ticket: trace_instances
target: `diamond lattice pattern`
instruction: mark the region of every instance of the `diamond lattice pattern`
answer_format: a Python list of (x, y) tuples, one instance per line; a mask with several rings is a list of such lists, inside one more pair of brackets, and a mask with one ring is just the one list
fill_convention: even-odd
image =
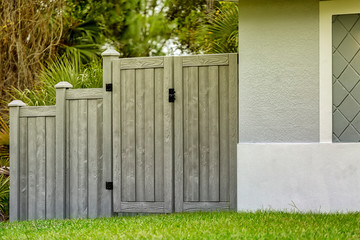
[(360, 142), (360, 14), (353, 14), (351, 15), (341, 15), (333, 17), (333, 142)]

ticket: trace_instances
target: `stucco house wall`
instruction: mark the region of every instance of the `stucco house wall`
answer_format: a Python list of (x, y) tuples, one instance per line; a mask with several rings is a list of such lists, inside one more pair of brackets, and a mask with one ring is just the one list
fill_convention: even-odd
[(237, 182), (238, 188), (238, 210), (243, 211), (264, 209), (281, 210), (293, 210), (323, 212), (348, 211), (360, 211), (360, 143), (332, 143), (332, 15), (360, 13), (360, 0), (331, 0), (327, 1), (309, 0), (239, 0), (239, 63), (239, 121), (238, 168)]

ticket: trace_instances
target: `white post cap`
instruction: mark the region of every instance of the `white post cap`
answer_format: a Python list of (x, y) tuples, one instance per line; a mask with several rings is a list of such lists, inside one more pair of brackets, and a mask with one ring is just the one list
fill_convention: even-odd
[(7, 105), (10, 107), (21, 107), (26, 106), (26, 104), (20, 100), (14, 100)]
[(118, 57), (120, 56), (120, 53), (113, 49), (108, 49), (101, 54), (103, 57), (113, 56)]
[(55, 85), (56, 90), (57, 89), (62, 89), (67, 88), (65, 89), (71, 88), (74, 86), (69, 83), (65, 81), (63, 81), (58, 83)]

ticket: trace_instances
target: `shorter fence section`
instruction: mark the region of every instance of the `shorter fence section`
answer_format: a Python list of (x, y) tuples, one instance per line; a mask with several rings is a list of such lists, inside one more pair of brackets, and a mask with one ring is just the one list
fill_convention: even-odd
[(112, 215), (111, 191), (105, 190), (105, 181), (111, 181), (111, 173), (106, 172), (105, 163), (103, 157), (103, 89), (70, 89), (71, 85), (67, 83), (59, 83), (57, 87), (57, 106), (28, 107), (20, 101), (14, 101), (9, 104), (10, 108), (11, 173), (10, 216), (10, 221), (39, 219), (100, 217)]

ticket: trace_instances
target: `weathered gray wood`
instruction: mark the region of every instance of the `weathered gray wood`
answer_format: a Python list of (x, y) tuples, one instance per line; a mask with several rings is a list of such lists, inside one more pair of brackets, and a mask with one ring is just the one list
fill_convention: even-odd
[(220, 66), (219, 68), (220, 96), (219, 95), (220, 105), (220, 201), (229, 201), (229, 97), (228, 99), (229, 93), (228, 70), (228, 66)]
[(200, 155), (199, 153), (200, 169), (200, 184), (199, 188), (200, 192), (200, 201), (209, 201), (209, 130), (210, 132), (209, 125), (209, 82), (208, 67), (199, 67), (199, 147)]
[(122, 195), (122, 163), (121, 165), (122, 159), (122, 127), (121, 129), (122, 123), (121, 119), (122, 107), (121, 96), (122, 90), (121, 90), (120, 65), (120, 61), (115, 61), (113, 67), (113, 107), (112, 111), (113, 117), (113, 175), (113, 186), (114, 184), (113, 199), (114, 211), (119, 212), (121, 207)]
[[(169, 213), (173, 211), (174, 207), (173, 198), (173, 145), (173, 119), (174, 109), (173, 104), (169, 103), (167, 98), (165, 97), (163, 98), (164, 106), (164, 204), (165, 212)], [(164, 97), (168, 92), (169, 88), (173, 88), (173, 57), (165, 57), (164, 60)]]
[[(97, 149), (96, 152), (96, 159), (98, 168), (97, 171), (97, 177), (98, 181), (96, 185), (97, 185), (98, 191), (97, 199), (98, 207), (99, 211), (97, 217), (112, 216), (112, 196), (111, 191), (105, 189), (106, 182), (109, 177), (104, 175), (103, 171), (109, 171), (108, 168), (104, 166), (103, 151), (103, 99), (98, 99), (93, 103), (96, 104), (96, 127), (95, 131), (97, 132), (96, 139), (96, 146), (93, 147)], [(112, 172), (112, 166), (110, 163), (110, 169)], [(90, 148), (93, 145), (89, 143)], [(91, 129), (89, 126), (89, 132)], [(104, 199), (105, 203), (102, 202)]]
[(186, 152), (187, 154), (184, 161), (184, 201), (199, 201), (199, 127), (199, 120), (198, 97), (198, 67), (189, 67), (188, 72), (184, 78), (184, 82), (186, 82), (186, 86), (187, 87), (183, 88), (187, 90), (187, 100), (185, 105), (187, 114), (187, 119), (185, 123), (185, 128), (187, 129), (185, 138), (186, 140)]
[(101, 88), (90, 88), (86, 89), (70, 89), (67, 91), (66, 92), (66, 99), (69, 100), (74, 100), (79, 99), (77, 100), (84, 99), (102, 99), (103, 97), (103, 89)]
[(19, 166), (20, 168), (20, 189), (19, 220), (24, 221), (22, 220), (27, 220), (28, 216), (27, 217), (28, 207), (27, 209), (28, 203), (28, 181), (27, 183), (28, 177), (28, 165), (27, 163), (28, 159), (27, 155), (28, 151), (28, 137), (27, 133), (28, 133), (27, 123), (28, 119), (26, 118), (21, 118), (20, 121), (20, 146), (19, 144), (20, 152)]
[(55, 132), (55, 126), (56, 126), (54, 117), (46, 117), (46, 219), (54, 219), (56, 216), (55, 200), (56, 190), (56, 180), (55, 176), (56, 172), (55, 166), (56, 162), (56, 156), (55, 158), (56, 153)]
[(164, 201), (164, 116), (164, 98), (166, 98), (164, 94), (164, 75), (163, 77), (164, 69), (155, 69), (155, 87), (154, 85), (155, 91), (155, 140), (154, 138), (155, 144), (155, 201)]
[(162, 202), (122, 202), (121, 206), (121, 210), (122, 212), (145, 213), (161, 213), (168, 212), (165, 210), (164, 203)]
[(88, 135), (88, 166), (89, 164), (88, 171), (89, 169), (88, 176), (88, 218), (96, 218), (99, 213), (99, 205), (100, 203), (99, 198), (100, 194), (99, 187), (99, 182), (102, 178), (99, 178), (99, 164), (101, 163), (99, 158), (98, 147), (98, 128), (101, 128), (101, 125), (99, 125), (98, 112), (97, 100), (88, 100), (88, 130), (89, 128)]
[(155, 174), (154, 153), (154, 123), (155, 125), (154, 118), (155, 117), (154, 106), (155, 102), (154, 97), (154, 78), (155, 76), (154, 69), (145, 69), (145, 73), (144, 77), (145, 83), (144, 87), (145, 91), (144, 102), (144, 137), (144, 145), (145, 149), (144, 162), (144, 170), (145, 192), (145, 201), (155, 201), (155, 196), (154, 192), (155, 190), (155, 179), (154, 172)]
[(65, 195), (66, 187), (66, 178), (65, 171), (67, 166), (66, 163), (66, 117), (66, 102), (65, 98), (66, 94), (66, 85), (63, 87), (56, 86), (60, 87), (56, 89), (56, 196), (55, 200), (56, 206), (56, 218), (61, 219), (65, 218), (66, 214), (66, 206), (70, 206), (66, 205), (66, 193)]
[(230, 208), (230, 203), (228, 202), (184, 202), (183, 207), (183, 211), (185, 212), (204, 211), (222, 211), (229, 210)]
[(224, 54), (213, 54), (209, 55), (204, 55), (190, 56), (186, 56), (182, 57), (183, 61), (183, 63), (182, 63), (184, 67), (205, 66), (213, 66), (228, 65), (228, 56)]
[(36, 118), (28, 118), (28, 140), (27, 138), (28, 146), (28, 193), (29, 191), (28, 200), (28, 220), (33, 220), (37, 218), (37, 214), (36, 216), (37, 210), (36, 197), (37, 185), (36, 179), (37, 171), (37, 141), (34, 141), (34, 136), (36, 136), (37, 131)]
[(79, 101), (75, 100), (70, 100), (70, 109), (69, 113), (70, 117), (70, 127), (69, 138), (68, 140), (70, 144), (69, 160), (70, 170), (70, 197), (70, 207), (69, 205), (70, 211), (70, 218), (77, 218), (79, 213), (79, 205), (78, 207), (79, 199), (79, 159), (78, 152), (79, 146), (78, 142), (79, 130), (79, 125), (78, 123), (79, 119), (78, 115), (79, 111), (79, 106), (78, 108)]
[(135, 186), (135, 144), (136, 146), (135, 139), (135, 70), (125, 70), (120, 73), (122, 74), (121, 79), (123, 83), (121, 88), (122, 102), (122, 141), (122, 201), (136, 201)]
[(210, 66), (209, 69), (209, 170), (209, 201), (219, 201), (220, 193), (219, 194), (220, 182), (220, 177), (219, 172), (220, 168), (219, 163), (219, 136), (219, 81), (218, 66)]
[(66, 218), (70, 218), (70, 126), (70, 102), (72, 101), (67, 100), (65, 104), (66, 104), (66, 110), (65, 108), (66, 118), (66, 159), (65, 157), (66, 162), (65, 167), (65, 208)]
[(133, 69), (152, 68), (162, 68), (164, 65), (164, 57), (154, 57), (148, 58), (150, 57), (146, 57), (142, 58), (133, 58), (121, 59), (121, 64), (120, 68), (123, 69)]
[(56, 107), (54, 106), (30, 106), (28, 107), (22, 107), (20, 110), (20, 117), (45, 117), (49, 116), (50, 117), (54, 117), (56, 114)]
[[(79, 211), (77, 217), (82, 218), (86, 218), (88, 209), (88, 156), (87, 154), (88, 148), (95, 148), (95, 146), (88, 146), (88, 111), (87, 100), (78, 100), (78, 129), (79, 127), (78, 134), (78, 170), (77, 168), (78, 176), (78, 203)], [(89, 131), (93, 131), (96, 129), (92, 129)]]
[(20, 128), (20, 121), (19, 117), (20, 113), (20, 106), (14, 106), (10, 108), (10, 162), (10, 177), (11, 175), (10, 182), (10, 221), (18, 221), (20, 216), (19, 211), (19, 203), (20, 199), (19, 192), (19, 175), (20, 165), (19, 167), (20, 155), (20, 136), (19, 132)]
[(136, 126), (135, 135), (136, 151), (135, 158), (136, 164), (135, 177), (135, 181), (136, 201), (145, 201), (145, 140), (145, 82), (144, 84), (145, 79), (145, 75), (144, 69), (137, 69), (135, 76), (136, 76), (135, 83), (136, 87), (135, 91), (136, 97), (135, 101), (136, 105), (135, 107), (136, 111), (135, 116), (135, 122)]
[(184, 137), (183, 118), (185, 113), (183, 110), (183, 103), (185, 100), (183, 94), (183, 74), (182, 57), (175, 57), (174, 60), (174, 84), (176, 91), (176, 100), (174, 104), (175, 109), (174, 114), (174, 145), (175, 157), (174, 161), (175, 175), (175, 212), (182, 212), (183, 206), (183, 197), (184, 193), (183, 182), (184, 184), (183, 175), (184, 153)]
[(36, 182), (36, 219), (46, 219), (46, 134), (45, 117), (36, 117), (36, 143), (37, 147), (36, 156), (37, 164), (36, 162), (37, 167)]
[(238, 132), (238, 66), (237, 62), (238, 54), (229, 54), (229, 156), (230, 164), (229, 162), (230, 176), (229, 190), (230, 192), (230, 204), (232, 210), (236, 210), (237, 206), (237, 154)]
[[(112, 151), (113, 148), (112, 141), (112, 92), (105, 92), (106, 84), (113, 82), (112, 77), (113, 69), (113, 62), (119, 58), (120, 54), (114, 50), (107, 50), (102, 54), (103, 58), (103, 140), (103, 165), (102, 163), (103, 176), (104, 176), (102, 184), (113, 181), (112, 166), (113, 168)], [(101, 217), (108, 216), (112, 216), (113, 212), (113, 206), (112, 191), (102, 191), (101, 212)]]

